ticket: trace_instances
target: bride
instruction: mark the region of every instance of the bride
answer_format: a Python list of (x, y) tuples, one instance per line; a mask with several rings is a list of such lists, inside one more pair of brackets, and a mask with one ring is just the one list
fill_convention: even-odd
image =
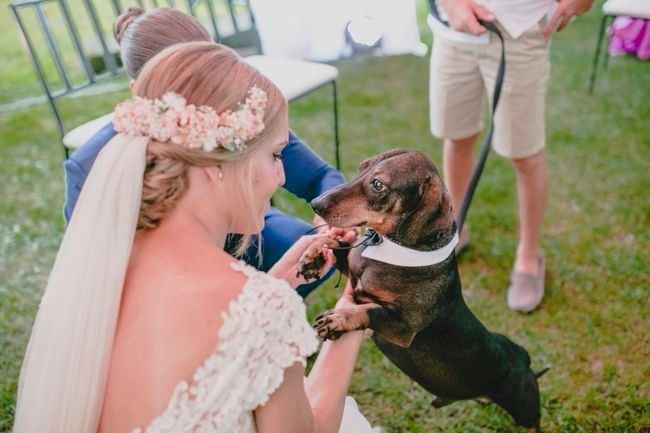
[[(368, 432), (372, 430), (346, 394), (362, 338), (361, 332), (347, 333), (337, 341), (324, 343), (309, 376), (304, 378), (306, 358), (317, 350), (317, 339), (306, 318), (304, 304), (294, 288), (306, 281), (296, 276), (301, 257), (319, 250), (327, 257), (320, 275), (330, 269), (335, 259), (329, 247), (339, 232), (301, 238), (266, 275), (235, 260), (222, 250), (228, 233), (256, 234), (261, 230), (270, 197), (285, 180), (280, 155), (288, 135), (287, 103), (277, 88), (230, 49), (206, 41), (172, 45), (148, 62), (133, 85), (134, 98), (116, 106), (114, 125), (119, 134), (102, 150), (91, 171), (62, 242), (38, 312), (21, 371), (13, 433), (246, 432)], [(353, 302), (347, 289), (338, 305)], [(245, 237), (239, 250), (247, 247)]]

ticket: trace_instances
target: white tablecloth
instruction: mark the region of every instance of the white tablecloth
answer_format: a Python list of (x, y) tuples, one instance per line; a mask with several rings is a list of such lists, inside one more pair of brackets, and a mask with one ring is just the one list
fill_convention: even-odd
[(382, 54), (389, 55), (410, 53), (421, 55), (426, 54), (426, 46), (421, 42), (416, 18), (416, 7), (415, 0), (251, 0), (251, 5), (256, 21), (264, 53), (272, 56), (323, 61), (338, 59), (345, 51), (345, 27), (351, 21), (369, 23), (382, 37)]

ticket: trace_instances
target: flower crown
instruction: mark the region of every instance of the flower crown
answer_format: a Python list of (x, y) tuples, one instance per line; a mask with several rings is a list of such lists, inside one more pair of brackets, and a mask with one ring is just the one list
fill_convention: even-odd
[(116, 105), (113, 122), (116, 132), (129, 135), (149, 137), (161, 142), (169, 142), (189, 148), (210, 152), (217, 148), (222, 148), (232, 152), (243, 151), (246, 147), (246, 143), (259, 135), (264, 129), (263, 117), (267, 102), (267, 94), (254, 85), (248, 92), (245, 100), (236, 111), (228, 110), (218, 115), (212, 107), (187, 104), (185, 98), (173, 92), (166, 92), (161, 99), (147, 99), (139, 96)]

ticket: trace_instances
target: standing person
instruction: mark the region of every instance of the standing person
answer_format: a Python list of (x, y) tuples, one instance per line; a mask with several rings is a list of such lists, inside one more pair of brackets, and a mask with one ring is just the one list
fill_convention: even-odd
[[(547, 199), (548, 178), (545, 151), (545, 101), (550, 71), (549, 49), (551, 33), (561, 30), (576, 16), (589, 10), (593, 0), (486, 0), (481, 2), (473, 0), (438, 0), (439, 9), (448, 19), (451, 30), (433, 19), (434, 40), (431, 58), (430, 92), (431, 128), (433, 135), (443, 139), (443, 164), (445, 181), (451, 195), (454, 208), (460, 210), (473, 169), (475, 143), (483, 127), (482, 119), (485, 96), (493, 89), (499, 63), (501, 46), (497, 36), (488, 33), (479, 21), (496, 21), (504, 36), (507, 62), (505, 82), (495, 118), (494, 149), (498, 154), (511, 160), (516, 173), (518, 197), (519, 225), (519, 241), (507, 296), (507, 304), (513, 311), (530, 312), (538, 307), (544, 295), (545, 263), (540, 243), (541, 231)], [(469, 244), (469, 227), (465, 225), (460, 241), (460, 250)]]
[[(122, 59), (128, 76), (132, 79), (136, 78), (146, 62), (163, 49), (179, 42), (212, 41), (210, 34), (196, 19), (175, 9), (167, 8), (152, 9), (146, 12), (139, 8), (130, 8), (116, 20), (115, 36), (120, 46)], [(281, 156), (286, 175), (285, 189), (308, 202), (332, 188), (345, 182), (343, 175), (325, 162), (297, 137), (293, 132), (289, 131), (288, 142)], [(265, 216), (266, 223), (260, 237), (262, 241), (254, 241), (244, 256), (245, 261), (263, 271), (268, 271), (297, 239), (313, 230), (313, 226), (298, 218), (286, 214), (275, 208), (270, 208)], [(71, 155), (64, 165), (66, 174), (66, 200), (64, 211), (66, 221), (70, 219), (80, 191), (94, 161), (101, 149), (117, 134), (110, 122), (85, 144)], [(297, 289), (304, 298), (334, 273), (334, 269), (317, 281), (304, 284)], [(318, 217), (314, 217), (314, 225), (318, 226), (325, 223)], [(235, 243), (230, 240), (227, 249), (232, 250)], [(348, 241), (354, 235), (348, 232)]]

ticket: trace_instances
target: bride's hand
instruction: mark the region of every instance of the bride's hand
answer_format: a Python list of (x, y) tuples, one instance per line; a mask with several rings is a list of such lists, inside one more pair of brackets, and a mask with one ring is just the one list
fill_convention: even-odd
[(357, 229), (346, 229), (334, 227), (329, 226), (325, 220), (321, 217), (319, 215), (315, 215), (312, 223), (315, 228), (317, 228), (317, 233), (322, 234), (328, 233), (328, 232), (338, 240), (344, 243), (351, 244), (355, 242), (358, 236)]
[(302, 272), (303, 268), (306, 263), (315, 263), (317, 266), (313, 271), (318, 274), (318, 278), (322, 277), (331, 269), (335, 262), (335, 259), (331, 248), (338, 246), (338, 242), (335, 238), (334, 234), (329, 232), (323, 234), (302, 236), (283, 256), (270, 270), (269, 274), (275, 277), (286, 280), (294, 289), (300, 285), (308, 282)]

